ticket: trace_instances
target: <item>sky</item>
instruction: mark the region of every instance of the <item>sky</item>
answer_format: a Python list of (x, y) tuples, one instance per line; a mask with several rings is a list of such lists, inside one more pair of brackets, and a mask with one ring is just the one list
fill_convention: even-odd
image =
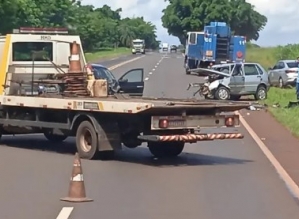
[[(297, 8), (299, 8), (299, 0), (248, 0), (246, 1), (254, 5), (256, 10), (268, 18), (268, 22), (265, 28), (260, 33), (260, 37), (256, 43), (261, 46), (268, 46), (285, 45), (291, 43), (299, 43), (299, 26), (297, 23), (299, 19), (299, 14)], [(93, 5), (96, 7), (100, 7), (107, 4), (114, 10), (118, 8), (122, 8), (121, 16), (123, 17), (143, 16), (146, 21), (150, 21), (156, 25), (158, 40), (172, 44), (179, 44), (179, 40), (175, 37), (169, 35), (166, 29), (163, 28), (161, 20), (162, 10), (167, 7), (167, 2), (160, 0), (86, 0), (82, 0), (82, 4), (88, 4)]]

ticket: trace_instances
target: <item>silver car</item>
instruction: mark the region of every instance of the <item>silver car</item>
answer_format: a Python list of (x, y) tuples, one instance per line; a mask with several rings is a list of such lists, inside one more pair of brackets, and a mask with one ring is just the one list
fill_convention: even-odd
[(297, 60), (281, 60), (277, 62), (273, 68), (269, 68), (268, 77), (269, 75), (269, 83), (273, 86), (277, 86), (281, 88), (288, 85), (295, 85), (297, 79), (298, 73), (298, 64), (299, 64)]
[(241, 96), (254, 95), (256, 100), (263, 100), (267, 98), (267, 93), (270, 87), (268, 79), (268, 75), (264, 68), (260, 64), (256, 63), (229, 63), (227, 64), (214, 65), (211, 69), (207, 69), (201, 68), (192, 70), (192, 72), (196, 73), (200, 76), (206, 76), (205, 83), (201, 85), (200, 91), (199, 93), (207, 98), (214, 98), (220, 100), (226, 100), (231, 99), (236, 100), (240, 98)]

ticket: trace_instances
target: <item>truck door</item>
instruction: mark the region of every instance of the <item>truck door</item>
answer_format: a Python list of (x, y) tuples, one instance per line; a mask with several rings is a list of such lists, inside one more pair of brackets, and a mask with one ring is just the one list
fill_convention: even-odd
[(144, 79), (143, 81), (144, 73), (144, 69), (140, 68), (136, 68), (138, 69), (132, 69), (127, 72), (122, 76), (119, 78), (118, 83), (119, 81), (120, 91), (122, 93), (126, 93), (132, 96), (141, 96), (143, 95), (144, 87)]
[(257, 69), (255, 64), (244, 64), (245, 82), (245, 92), (248, 93), (252, 93), (256, 92), (257, 88), (260, 83), (262, 79), (261, 80), (261, 76), (259, 73), (258, 69)]
[(233, 67), (232, 71), (232, 75), (230, 80), (230, 84), (229, 85), (231, 89), (231, 93), (234, 95), (238, 95), (244, 93), (245, 91), (245, 79), (243, 69), (241, 64), (237, 64)]

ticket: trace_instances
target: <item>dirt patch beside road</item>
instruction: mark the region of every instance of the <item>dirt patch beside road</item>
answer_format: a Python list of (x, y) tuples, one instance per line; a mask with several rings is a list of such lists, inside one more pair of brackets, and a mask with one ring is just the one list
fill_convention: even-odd
[(297, 185), (299, 185), (299, 139), (293, 136), (289, 130), (288, 130), (278, 122), (273, 117), (270, 113), (263, 111), (249, 111), (245, 110), (240, 112), (246, 121), (251, 127), (272, 153), (280, 163)]

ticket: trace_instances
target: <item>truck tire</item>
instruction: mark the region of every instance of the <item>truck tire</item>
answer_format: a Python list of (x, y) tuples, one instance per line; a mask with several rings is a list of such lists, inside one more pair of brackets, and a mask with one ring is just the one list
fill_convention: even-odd
[(55, 143), (59, 143), (64, 141), (68, 136), (62, 135), (57, 135), (53, 134), (50, 132), (45, 132), (44, 135), (47, 139), (48, 140), (51, 142)]
[(175, 157), (179, 155), (183, 151), (184, 147), (184, 142), (149, 142), (148, 145), (148, 147), (150, 151), (154, 156), (158, 158), (171, 157)]
[(91, 122), (87, 121), (83, 121), (78, 127), (76, 134), (76, 146), (80, 157), (84, 159), (89, 159), (89, 160), (97, 158), (99, 154), (98, 147), (98, 137), (94, 127)]

